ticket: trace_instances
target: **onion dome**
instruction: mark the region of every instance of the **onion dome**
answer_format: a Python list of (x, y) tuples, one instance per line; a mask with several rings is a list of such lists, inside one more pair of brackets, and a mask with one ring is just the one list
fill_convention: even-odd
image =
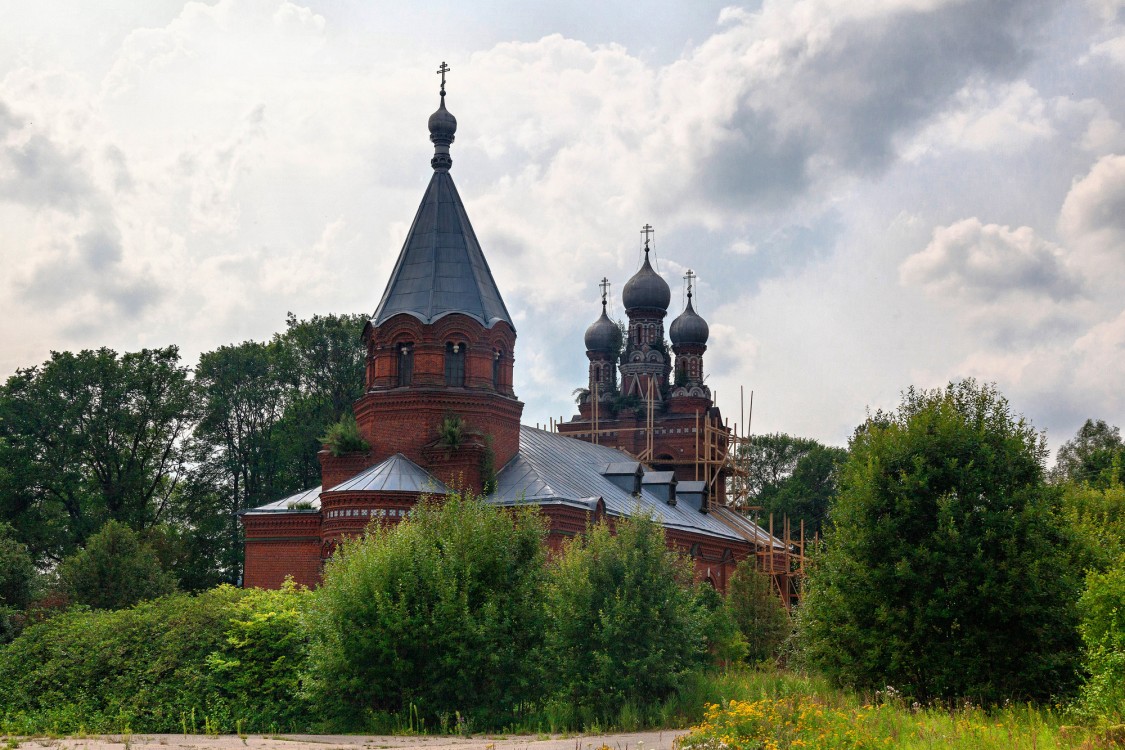
[(608, 318), (604, 300), (603, 309), (600, 318), (589, 326), (585, 334), (585, 344), (588, 351), (609, 354), (616, 354), (620, 348), (621, 336), (620, 330), (616, 324)]
[(457, 129), (457, 119), (445, 108), (444, 93), (440, 100), (439, 108), (429, 117), (428, 126), (430, 133), (430, 140), (436, 144), (443, 141), (445, 146), (452, 143)]
[(690, 344), (705, 345), (709, 336), (709, 327), (706, 321), (694, 311), (690, 292), (689, 291), (687, 306), (683, 312), (672, 322), (668, 332), (672, 345)]
[(648, 247), (646, 243), (645, 252), (645, 260), (640, 270), (625, 284), (622, 294), (622, 301), (627, 311), (639, 308), (658, 309), (662, 311), (666, 311), (670, 302), (671, 295), (669, 286), (661, 276), (655, 272), (650, 263)]

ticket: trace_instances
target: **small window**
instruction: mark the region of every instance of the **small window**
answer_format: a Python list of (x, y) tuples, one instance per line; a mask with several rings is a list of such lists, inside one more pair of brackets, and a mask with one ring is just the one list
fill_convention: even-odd
[(409, 343), (405, 343), (398, 346), (398, 386), (407, 386), (411, 384), (413, 371), (413, 345)]
[(502, 355), (500, 350), (495, 350), (493, 358), (492, 378), (494, 390), (501, 391), (501, 363)]
[(464, 386), (465, 378), (465, 345), (461, 343), (451, 343), (446, 344), (445, 363), (445, 382), (447, 386)]

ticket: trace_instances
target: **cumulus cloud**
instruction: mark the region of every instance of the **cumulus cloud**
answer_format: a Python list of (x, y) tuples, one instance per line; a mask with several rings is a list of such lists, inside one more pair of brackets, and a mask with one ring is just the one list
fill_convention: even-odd
[(1111, 154), (1098, 159), (1087, 175), (1075, 181), (1063, 204), (1059, 221), (1060, 229), (1066, 236), (1085, 243), (1092, 243), (1111, 252), (1125, 264), (1125, 155)]
[(900, 278), (904, 283), (922, 286), (934, 295), (960, 302), (967, 300), (979, 303), (1017, 295), (1060, 301), (1075, 299), (1081, 292), (1081, 280), (1064, 266), (1061, 248), (1038, 237), (1030, 227), (1012, 228), (983, 223), (975, 216), (946, 227), (936, 227), (931, 241), (924, 250), (909, 257), (900, 267)]

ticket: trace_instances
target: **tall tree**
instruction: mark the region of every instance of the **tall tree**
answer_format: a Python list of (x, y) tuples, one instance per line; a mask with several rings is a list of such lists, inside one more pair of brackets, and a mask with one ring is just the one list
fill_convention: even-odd
[(306, 320), (299, 320), (290, 312), (287, 317), (287, 330), (274, 336), (274, 342), (284, 354), (284, 366), (289, 369), (286, 378), (290, 389), (284, 413), (275, 433), (280, 462), (278, 482), (283, 491), (296, 491), (319, 484), (319, 465), (317, 454), (321, 447), (319, 439), (329, 426), (351, 412), (352, 404), (363, 394), (365, 351), (360, 337), (368, 317), (364, 315), (318, 315)]
[(276, 493), (277, 455), (273, 434), (287, 404), (289, 391), (280, 344), (248, 341), (203, 354), (196, 369), (196, 379), (203, 397), (203, 412), (196, 434), (196, 448), (201, 462), (220, 469), (215, 473), (227, 535), (224, 567), (236, 577), (241, 568), (241, 531), (237, 516), (238, 511), (273, 500)]
[(816, 440), (797, 437), (782, 433), (753, 436), (750, 444), (741, 449), (741, 462), (748, 473), (744, 481), (749, 505), (759, 509), (755, 511), (763, 520), (772, 514), (779, 524), (783, 516), (789, 518), (793, 529), (797, 529), (803, 520), (808, 537), (823, 532), (831, 502), (836, 492), (838, 468), (848, 454), (845, 449), (823, 445)]
[(890, 684), (915, 698), (970, 698), (988, 703), (1011, 699), (1046, 699), (1073, 686), (1076, 674), (1077, 636), (1074, 592), (1081, 588), (1068, 525), (1059, 517), (1059, 490), (1044, 483), (1045, 443), (1033, 427), (1014, 414), (996, 388), (966, 380), (937, 391), (906, 391), (897, 412), (877, 415), (852, 440), (823, 554), (812, 571), (801, 617), (811, 660), (837, 681), (869, 689)]
[(1052, 473), (1055, 480), (1089, 484), (1096, 487), (1103, 488), (1122, 480), (1122, 464), (1125, 459), (1125, 447), (1118, 427), (1107, 424), (1104, 420), (1087, 419), (1074, 438), (1064, 443), (1058, 450), (1055, 467)]
[(40, 367), (18, 370), (0, 390), (0, 510), (38, 559), (58, 560), (78, 547), (107, 520), (115, 519), (139, 531), (150, 527), (164, 519), (170, 497), (186, 470), (184, 441), (195, 415), (195, 399), (187, 368), (181, 366), (176, 346), (117, 355), (110, 349), (55, 353)]

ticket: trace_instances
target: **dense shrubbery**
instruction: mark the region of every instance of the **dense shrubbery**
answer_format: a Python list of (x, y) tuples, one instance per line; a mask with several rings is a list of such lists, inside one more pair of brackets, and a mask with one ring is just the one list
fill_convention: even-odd
[(584, 537), (574, 540), (552, 570), (546, 598), (549, 625), (547, 631), (548, 672), (553, 681), (553, 696), (558, 705), (575, 710), (582, 726), (598, 720), (611, 724), (628, 701), (640, 704), (662, 702), (683, 686), (688, 677), (704, 667), (707, 650), (703, 629), (708, 616), (698, 605), (690, 590), (691, 570), (688, 560), (667, 550), (663, 528), (650, 518), (643, 517), (617, 521), (615, 536), (605, 524), (595, 527)]
[(143, 600), (155, 598), (176, 591), (175, 576), (164, 570), (155, 551), (135, 532), (124, 524), (111, 520), (89, 539), (85, 548), (64, 560), (57, 569), (59, 589), (74, 603), (97, 609), (117, 609), (131, 606)]
[(1086, 648), (1084, 665), (1089, 675), (1081, 690), (1080, 705), (1087, 717), (1115, 723), (1125, 722), (1125, 556), (1116, 565), (1103, 573), (1092, 571), (1087, 578), (1086, 589), (1081, 598), (1079, 606), (1082, 614), (1081, 634)]
[(757, 570), (752, 559), (739, 564), (728, 585), (727, 605), (747, 645), (746, 657), (752, 664), (776, 658), (781, 647), (790, 633), (790, 619), (767, 573)]
[(117, 611), (91, 611), (78, 607), (30, 628), (0, 652), (0, 733), (120, 731), (172, 732), (241, 729), (262, 731), (307, 728), (310, 718), (296, 688), (304, 659), (303, 637), (296, 615), (304, 594), (292, 588), (279, 592), (243, 591), (226, 586), (195, 596), (176, 594)]
[(917, 698), (968, 698), (988, 703), (1065, 695), (1075, 682), (1079, 652), (1074, 601), (1081, 582), (1074, 564), (1074, 549), (1059, 510), (1059, 491), (1045, 484), (1041, 436), (1021, 418), (1011, 415), (1006, 401), (992, 388), (965, 381), (936, 392), (907, 391), (897, 413), (875, 415), (854, 436), (842, 475), (825, 552), (813, 572), (802, 618), (811, 661), (839, 682), (871, 690), (889, 684)]
[(538, 662), (542, 632), (542, 584), (545, 573), (542, 523), (529, 511), (508, 512), (470, 499), (454, 497), (442, 503), (425, 503), (415, 508), (407, 520), (395, 526), (374, 530), (365, 538), (345, 543), (327, 566), (323, 585), (315, 592), (311, 618), (313, 690), (321, 704), (332, 707), (332, 718), (341, 728), (388, 727), (393, 715), (409, 710), (432, 722), (456, 711), (476, 726), (502, 726), (540, 695)]

